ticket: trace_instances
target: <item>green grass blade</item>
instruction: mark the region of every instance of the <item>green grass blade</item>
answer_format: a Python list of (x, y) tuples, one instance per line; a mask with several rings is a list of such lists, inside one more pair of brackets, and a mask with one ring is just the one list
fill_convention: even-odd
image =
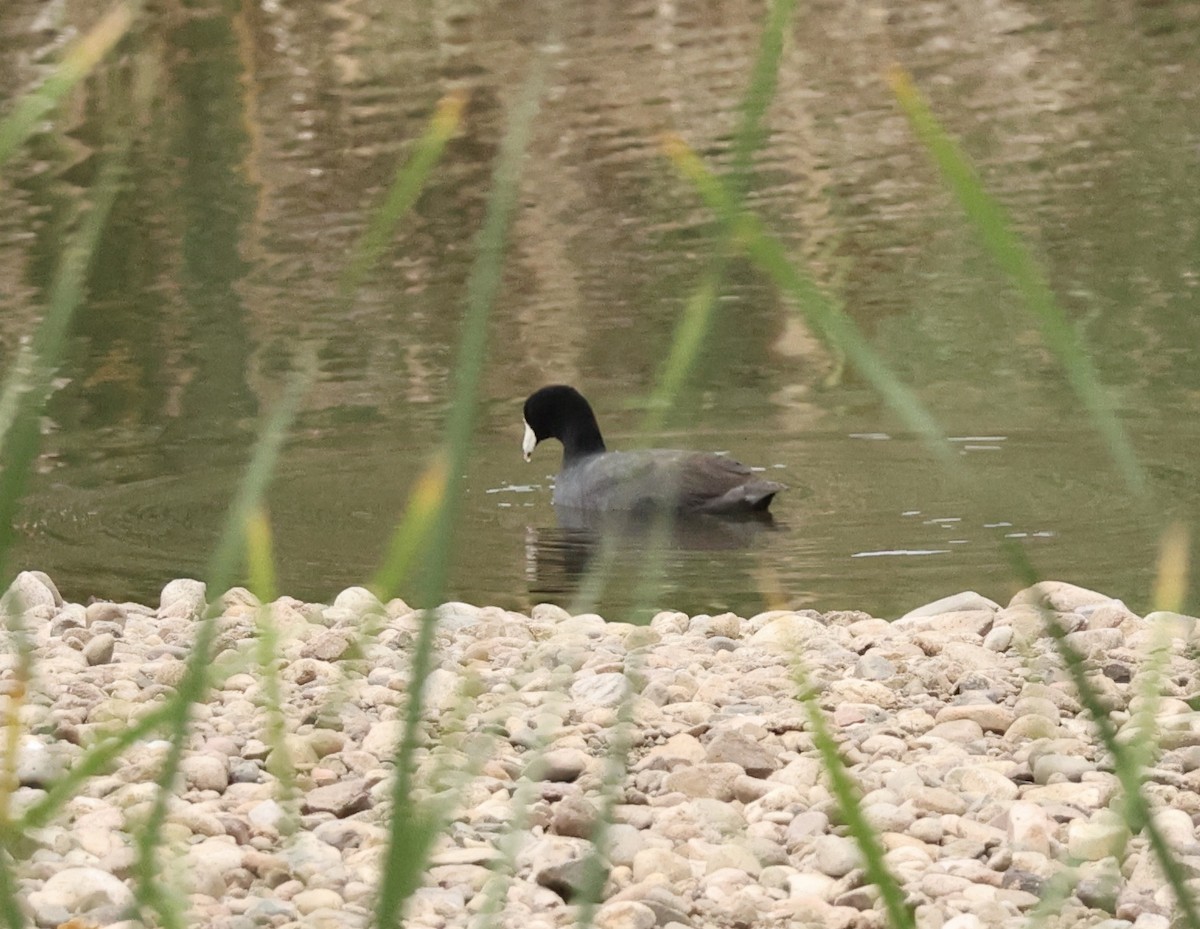
[[(39, 416), (49, 396), (52, 376), (61, 357), (69, 324), (82, 300), (87, 272), (119, 190), (127, 146), (121, 141), (104, 160), (92, 193), (93, 203), (64, 249), (52, 283), (46, 315), (28, 346), (21, 348), (0, 392), (3, 431), (0, 436), (0, 586), (9, 586), (8, 554), (15, 539), (16, 517), (40, 443)], [(15, 696), (8, 702), (9, 715), (5, 720), (6, 753), (0, 817), (7, 832), (9, 812), (8, 802), (12, 781), (10, 768), (15, 762), (15, 751), (19, 735), (18, 700)], [(22, 605), (17, 603), (10, 606), (15, 611), (12, 626), (19, 654), (16, 678), (23, 690), (32, 676), (32, 652), (23, 628)], [(13, 884), (6, 860), (0, 868), (0, 914), (10, 926), (23, 925), (23, 917), (11, 892)]]
[(17, 664), (8, 682), (9, 688), (0, 712), (3, 724), (3, 763), (0, 767), (0, 918), (9, 929), (24, 926), (24, 915), (16, 897), (15, 883), (9, 867), (11, 845), (23, 833), (11, 825), (12, 799), (20, 785), (18, 774), (18, 756), (22, 730), (21, 713), (28, 697), (33, 674), (33, 647), (25, 627), (24, 604), (20, 596), (10, 592), (0, 600), (0, 618), (8, 620), (8, 628), (17, 652)]
[(0, 122), (0, 168), (7, 163), (59, 102), (106, 57), (131, 28), (135, 19), (136, 3), (122, 2), (115, 5), (81, 38), (68, 49), (51, 75), (36, 89), (22, 97), (11, 113)]
[(279, 632), (272, 615), (271, 604), (278, 596), (270, 524), (266, 511), (261, 506), (253, 512), (245, 527), (246, 561), (250, 588), (259, 599), (260, 605), (256, 612), (256, 629), (255, 654), (259, 678), (261, 683), (265, 716), (263, 740), (270, 750), (266, 768), (279, 784), (279, 802), (290, 814), (280, 825), (281, 834), (290, 834), (295, 824), (294, 800), (297, 794), (295, 770), (286, 741), (286, 725), (283, 711), (278, 662), (279, 650)]
[[(664, 429), (667, 412), (675, 406), (709, 332), (728, 261), (732, 240), (730, 227), (726, 226), (712, 263), (689, 298), (674, 332), (668, 357), (661, 369), (642, 427), (642, 434), (650, 436)], [(733, 141), (734, 160), (730, 199), (738, 210), (750, 185), (751, 162), (754, 154), (761, 146), (765, 133), (763, 120), (777, 89), (779, 65), (785, 39), (795, 7), (795, 0), (774, 0), (768, 12), (752, 74), (740, 107), (741, 119)]]
[(821, 756), (831, 791), (838, 805), (839, 811), (862, 855), (867, 880), (879, 889), (891, 929), (916, 929), (915, 917), (899, 882), (887, 867), (879, 838), (863, 814), (860, 791), (850, 774), (802, 667), (798, 663), (795, 669), (801, 700), (808, 716), (814, 742)]
[[(122, 138), (103, 159), (99, 175), (91, 191), (92, 202), (63, 251), (50, 289), (48, 310), (29, 344), (20, 348), (0, 395), (0, 585), (8, 587), (8, 554), (15, 539), (15, 519), (40, 442), (38, 420), (50, 393), (52, 376), (62, 355), (70, 321), (81, 303), (88, 270), (118, 193), (128, 145)], [(19, 727), (17, 708), (32, 674), (32, 653), (24, 633), (21, 603), (8, 606), (17, 614), (11, 622), (19, 653), (16, 680), (23, 693), (7, 701), (9, 713), (5, 719), (6, 743), (2, 809), (5, 843), (24, 832), (23, 826), (10, 829), (8, 800), (12, 782), (8, 768), (14, 763)], [(15, 889), (6, 848), (0, 854), (0, 916), (9, 927), (24, 926), (24, 918), (14, 894)], [(22, 127), (34, 95), (18, 105), (18, 111), (0, 126), (0, 165), (5, 161), (28, 134)], [(90, 54), (98, 61), (111, 45), (86, 41), (64, 60), (52, 81), (63, 80), (75, 69), (91, 70)], [(127, 24), (116, 31), (123, 35)]]
[(1088, 412), (1130, 490), (1141, 497), (1148, 493), (1147, 479), (1126, 432), (1112, 408), (1107, 393), (1077, 333), (1057, 303), (1044, 269), (1014, 231), (1003, 207), (988, 194), (966, 155), (940, 124), (907, 73), (898, 67), (888, 73), (892, 91), (918, 138), (940, 171), (943, 181), (957, 199), (986, 251), (1012, 282), (1041, 329), (1043, 340), (1062, 366), (1071, 387)]
[[(1068, 671), (1084, 708), (1091, 717), (1103, 746), (1112, 758), (1114, 769), (1124, 794), (1124, 812), (1131, 834), (1144, 831), (1152, 851), (1168, 884), (1172, 889), (1187, 926), (1200, 928), (1200, 911), (1188, 883), (1188, 874), (1173, 852), (1152, 816), (1152, 811), (1142, 787), (1143, 782), (1142, 751), (1137, 747), (1127, 746), (1119, 740), (1117, 730), (1098, 692), (1090, 682), (1084, 659), (1067, 641), (1067, 632), (1050, 609), (1041, 608), (1042, 621)], [(1027, 586), (1033, 586), (1039, 579), (1023, 546), (1011, 541), (1005, 547), (1017, 577)]]
[(1163, 531), (1160, 543), (1160, 551), (1152, 602), (1156, 611), (1183, 612), (1188, 586), (1190, 555), (1190, 533), (1187, 525), (1181, 522), (1173, 522)]
[(131, 725), (118, 729), (92, 746), (57, 780), (46, 790), (46, 795), (28, 809), (15, 824), (15, 830), (20, 832), (41, 828), (49, 823), (68, 801), (77, 796), (82, 785), (90, 778), (104, 772), (131, 746), (164, 725), (170, 714), (170, 707), (165, 705), (146, 714)]
[(763, 146), (766, 135), (763, 120), (777, 90), (779, 67), (788, 30), (795, 7), (795, 0), (774, 0), (768, 12), (757, 55), (741, 108), (742, 118), (735, 136), (732, 187), (736, 199), (740, 201), (746, 194), (750, 186), (750, 178), (753, 155)]
[[(668, 356), (660, 369), (640, 427), (641, 436), (650, 437), (661, 433), (685, 386), (710, 331), (733, 243), (732, 228), (725, 226), (712, 261), (685, 304), (673, 334)], [(794, 0), (774, 0), (768, 12), (752, 74), (740, 107), (741, 118), (734, 140), (734, 165), (730, 198), (738, 210), (750, 183), (751, 161), (764, 136), (763, 119), (777, 88), (779, 64), (786, 35), (794, 9)], [(572, 603), (574, 613), (592, 609), (612, 570), (621, 540), (605, 536)], [(649, 547), (654, 556), (642, 568), (638, 587), (646, 594), (635, 598), (631, 621), (637, 622), (645, 610), (655, 578), (662, 565), (662, 552), (667, 526), (659, 524), (654, 527), (660, 543)]]
[(28, 392), (34, 380), (37, 360), (30, 342), (21, 342), (16, 348), (0, 391), (0, 458), (4, 453), (6, 439), (18, 423), (22, 408), (22, 399)]
[(398, 167), (384, 201), (373, 214), (369, 226), (353, 249), (353, 257), (342, 278), (342, 294), (349, 295), (356, 289), (375, 264), (391, 238), (399, 221), (415, 204), (433, 167), (441, 155), (448, 141), (458, 129), (466, 100), (465, 92), (451, 92), (440, 101), (422, 136), (418, 139), (411, 157)]
[(422, 552), (443, 504), (446, 492), (447, 475), (445, 455), (439, 453), (433, 457), (416, 481), (403, 517), (390, 539), (387, 553), (369, 587), (381, 601), (386, 601), (397, 594), (418, 556)]
[(134, 867), (135, 891), (140, 903), (154, 912), (165, 929), (182, 929), (185, 921), (175, 900), (169, 895), (162, 879), (159, 857), (168, 800), (178, 773), (189, 729), (193, 705), (201, 701), (206, 693), (220, 607), (218, 597), (231, 583), (241, 563), (247, 524), (262, 500), (277, 459), (301, 399), (314, 374), (315, 363), (311, 354), (293, 377), (258, 438), (250, 462), (230, 508), (207, 571), (209, 597), (212, 601), (201, 620), (185, 670), (175, 694), (165, 706), (167, 734), (170, 745), (157, 781), (158, 791), (146, 822), (135, 837), (137, 859)]
[[(709, 333), (734, 242), (731, 227), (726, 225), (716, 246), (714, 258), (689, 297), (674, 331), (668, 356), (661, 368), (640, 429), (644, 437), (660, 433), (684, 388)], [(741, 120), (735, 137), (731, 199), (738, 210), (750, 186), (752, 158), (764, 139), (763, 120), (776, 91), (783, 45), (795, 6), (794, 0), (773, 0), (766, 17), (757, 57), (741, 108)], [(622, 702), (605, 764), (604, 793), (591, 839), (592, 847), (585, 864), (583, 880), (572, 902), (578, 904), (577, 927), (587, 927), (593, 922), (606, 877), (603, 864), (607, 834), (631, 750), (632, 706), (628, 695)], [(641, 564), (635, 584), (630, 621), (649, 620), (648, 606), (660, 581), (669, 526), (669, 514), (659, 514), (650, 528), (648, 556)], [(600, 549), (576, 594), (573, 612), (589, 609), (611, 572), (620, 542), (614, 537), (602, 537)], [(635, 692), (633, 667), (625, 668), (630, 681), (629, 696)]]
[(16, 886), (9, 864), (9, 855), (5, 852), (0, 851), (0, 917), (6, 929), (25, 929), (26, 923), (24, 913), (17, 899)]
[(278, 597), (271, 530), (269, 518), (265, 509), (258, 505), (250, 514), (244, 528), (247, 575), (250, 589), (262, 603), (268, 603)]
[(3, 725), (3, 762), (0, 766), (0, 843), (11, 818), (12, 798), (20, 786), (17, 770), (20, 739), (22, 731), (21, 714), (27, 700), (33, 678), (34, 662), (34, 649), (26, 627), (24, 602), (18, 593), (11, 591), (0, 600), (0, 619), (5, 620), (16, 651), (16, 663), (9, 681), (7, 698), (0, 709), (0, 719)]
[(254, 447), (249, 464), (228, 512), (216, 547), (205, 572), (210, 592), (221, 594), (232, 584), (242, 563), (246, 527), (260, 507), (283, 445), (298, 412), (301, 401), (315, 377), (316, 357), (309, 351), (301, 360), (297, 369), (290, 378), (276, 406), (266, 421)]
[(935, 420), (916, 396), (890, 369), (849, 318), (823, 293), (816, 283), (790, 260), (782, 243), (766, 229), (756, 215), (742, 211), (728, 187), (708, 169), (694, 152), (679, 137), (668, 137), (663, 142), (668, 156), (683, 176), (691, 182), (708, 207), (713, 210), (751, 260), (761, 268), (805, 316), (810, 326), (836, 351), (844, 355), (909, 428), (918, 434), (937, 458), (949, 468), (957, 468), (958, 461)]
[[(67, 802), (79, 795), (80, 789), (87, 780), (108, 770), (129, 747), (146, 738), (166, 724), (174, 710), (170, 704), (165, 704), (146, 713), (135, 722), (117, 728), (97, 741), (60, 777), (46, 788), (44, 797), (28, 808), (12, 827), (11, 836), (47, 826)], [(243, 662), (231, 661), (222, 669), (224, 678), (243, 669)]]
[(70, 322), (83, 299), (86, 275), (120, 188), (128, 143), (122, 142), (106, 157), (92, 192), (93, 203), (64, 249), (50, 289), (48, 310), (22, 358), (10, 371), (0, 394), (0, 409), (5, 411), (7, 431), (0, 435), (0, 455), (4, 464), (0, 470), (0, 585), (8, 587), (8, 553), (15, 539), (15, 519), (40, 442), (38, 419), (50, 393), (52, 376), (62, 356)]
[(449, 417), (445, 450), (445, 489), (428, 537), (426, 552), (427, 568), (420, 601), (425, 610), (413, 653), (403, 733), (396, 755), (396, 772), (392, 793), (393, 808), (376, 919), (378, 929), (393, 929), (399, 925), (403, 905), (418, 884), (433, 839), (437, 833), (412, 798), (412, 778), (422, 712), (421, 689), (432, 663), (436, 616), (432, 608), (440, 599), (445, 586), (451, 550), (451, 537), (460, 504), (462, 476), (475, 422), (478, 388), (482, 374), (490, 310), (500, 286), (507, 233), (518, 197), (520, 172), (544, 83), (544, 61), (537, 58), (512, 111), (497, 159), (484, 222), (477, 240), (478, 253), (468, 280), (467, 303), (456, 369), (455, 397)]

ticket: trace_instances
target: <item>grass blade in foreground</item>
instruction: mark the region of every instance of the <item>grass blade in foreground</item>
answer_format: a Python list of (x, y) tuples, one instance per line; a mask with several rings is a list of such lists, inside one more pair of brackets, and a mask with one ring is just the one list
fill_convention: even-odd
[[(9, 582), (8, 553), (15, 539), (16, 517), (40, 443), (39, 418), (51, 391), (51, 378), (61, 358), (69, 324), (82, 301), (87, 272), (119, 190), (128, 144), (122, 139), (104, 161), (92, 191), (93, 203), (63, 251), (50, 291), (48, 310), (29, 345), (18, 350), (18, 359), (9, 372), (0, 395), (4, 431), (0, 433), (0, 588), (7, 588)], [(28, 682), (33, 678), (32, 651), (22, 624), (23, 604), (14, 603), (11, 629), (18, 651), (15, 679), (19, 690), (6, 700), (4, 769), (0, 773), (0, 823), (8, 832), (8, 797), (14, 782), (17, 747), (19, 742), (19, 708)], [(23, 925), (23, 919), (13, 923), (9, 917), (20, 912), (9, 892), (14, 887), (6, 855), (0, 851), (0, 913), (12, 926)]]
[(271, 749), (267, 759), (267, 770), (279, 783), (279, 803), (288, 813), (280, 825), (280, 833), (288, 836), (294, 829), (299, 815), (293, 804), (297, 793), (295, 770), (286, 739), (286, 726), (283, 712), (278, 663), (279, 649), (279, 636), (270, 605), (278, 597), (270, 524), (266, 511), (259, 506), (251, 515), (245, 529), (247, 570), (250, 587), (259, 600), (256, 616), (257, 640), (255, 644), (255, 654), (262, 686), (265, 720), (263, 742)]
[(431, 843), (439, 832), (440, 816), (420, 808), (413, 798), (413, 772), (423, 706), (421, 690), (432, 663), (436, 617), (434, 609), (444, 590), (451, 551), (451, 535), (460, 504), (462, 478), (476, 417), (478, 386), (483, 370), (489, 313), (501, 282), (507, 232), (517, 201), (521, 166), (539, 104), (545, 65), (539, 57), (534, 63), (511, 114), (497, 158), (485, 219), (477, 240), (478, 254), (468, 279), (467, 302), (457, 365), (455, 397), (447, 428), (443, 493), (428, 536), (427, 571), (422, 587), (420, 605), (425, 609), (413, 653), (403, 732), (397, 751), (388, 842), (375, 918), (378, 929), (399, 927), (403, 905), (418, 885)]
[(902, 887), (887, 867), (879, 838), (863, 814), (860, 791), (849, 773), (807, 677), (798, 658), (795, 664), (795, 674), (800, 690), (799, 698), (805, 706), (815, 743), (823, 761), (831, 792), (838, 803), (838, 808), (863, 857), (867, 881), (879, 888), (891, 929), (916, 929), (914, 914), (907, 902)]
[(1162, 535), (1160, 543), (1160, 552), (1153, 599), (1154, 609), (1160, 611), (1179, 612), (1183, 610), (1188, 586), (1190, 555), (1190, 535), (1186, 524), (1177, 522), (1169, 525)]
[[(665, 426), (668, 413), (674, 409), (709, 333), (730, 254), (736, 247), (731, 228), (726, 226), (714, 250), (713, 260), (692, 292), (675, 327), (668, 357), (661, 366), (639, 433), (646, 438), (661, 433)], [(762, 119), (775, 93), (784, 39), (794, 10), (794, 0), (774, 0), (768, 13), (751, 79), (740, 107), (742, 117), (734, 139), (734, 164), (733, 199), (738, 210), (749, 186), (751, 159), (763, 136)], [(593, 609), (611, 572), (619, 540), (606, 536), (573, 603), (573, 613)], [(662, 552), (668, 527), (661, 522), (653, 528), (659, 542), (649, 547), (656, 557), (643, 567), (640, 587), (650, 596), (650, 581), (661, 570)], [(634, 621), (642, 611), (639, 605), (634, 610)]]
[(101, 62), (130, 29), (135, 17), (135, 4), (122, 2), (114, 6), (80, 39), (68, 49), (55, 70), (40, 87), (30, 92), (19, 101), (13, 110), (0, 124), (0, 167), (7, 163), (24, 142), (31, 136), (48, 113), (84, 78)]
[(710, 171), (682, 139), (672, 135), (663, 141), (667, 154), (683, 176), (691, 182), (707, 205), (720, 219), (751, 260), (770, 276), (777, 286), (806, 317), (810, 325), (837, 351), (843, 353), (907, 426), (917, 433), (940, 461), (948, 467), (956, 467), (958, 462), (935, 421), (913, 392), (896, 377), (857, 329), (852, 320), (843, 313), (823, 294), (818, 285), (790, 260), (781, 242), (766, 229), (758, 217), (742, 210), (725, 184)]
[(953, 192), (989, 255), (1012, 281), (1041, 328), (1044, 341), (1062, 365), (1071, 386), (1087, 410), (1130, 490), (1143, 498), (1148, 492), (1146, 477), (1128, 437), (1111, 406), (1106, 391), (1073, 326), (1057, 304), (1043, 268), (1012, 229), (1003, 207), (987, 193), (965, 154), (941, 126), (906, 71), (895, 66), (888, 74), (892, 91), (915, 133), (937, 166), (947, 187)]
[(779, 67), (785, 40), (795, 7), (795, 0), (774, 0), (768, 13), (751, 78), (741, 104), (742, 118), (734, 142), (734, 167), (733, 192), (739, 203), (749, 190), (752, 158), (755, 152), (761, 148), (766, 134), (761, 122), (777, 91)]
[(174, 694), (164, 708), (170, 746), (157, 781), (158, 790), (146, 823), (136, 837), (137, 860), (134, 867), (135, 893), (140, 903), (154, 911), (166, 929), (182, 929), (184, 922), (176, 901), (164, 889), (158, 853), (163, 844), (162, 830), (166, 816), (168, 799), (177, 776), (190, 723), (192, 706), (205, 698), (220, 607), (219, 596), (229, 587), (242, 561), (246, 527), (263, 498), (280, 451), (304, 393), (313, 377), (316, 361), (310, 354), (292, 377), (282, 397), (260, 434), (245, 474), (232, 503), (206, 573), (210, 603), (201, 619), (183, 676)]
[[(1067, 632), (1051, 609), (1041, 607), (1042, 621), (1071, 677), (1083, 706), (1092, 719), (1102, 744), (1112, 759), (1115, 772), (1124, 794), (1122, 810), (1131, 834), (1145, 831), (1151, 849), (1183, 913), (1185, 926), (1200, 929), (1200, 910), (1187, 883), (1188, 877), (1183, 865), (1175, 856), (1152, 815), (1152, 810), (1142, 788), (1142, 753), (1119, 740), (1117, 730), (1097, 689), (1091, 684), (1083, 657), (1067, 642)], [(1019, 544), (1013, 543), (1005, 546), (1016, 575), (1027, 588), (1035, 585), (1039, 579), (1024, 549)]]
[[(709, 333), (730, 254), (736, 249), (732, 228), (726, 225), (716, 246), (714, 259), (689, 297), (674, 330), (669, 355), (662, 365), (640, 431), (645, 437), (662, 431), (669, 411), (674, 409)], [(749, 186), (752, 159), (764, 136), (763, 118), (776, 92), (782, 49), (795, 6), (794, 0), (773, 0), (767, 15), (752, 75), (741, 105), (741, 119), (734, 141), (733, 199), (739, 211)], [(603, 861), (608, 833), (632, 746), (632, 697), (637, 669), (626, 662), (624, 672), (631, 685), (621, 701), (605, 760), (602, 804), (590, 840), (593, 846), (586, 860), (582, 885), (578, 888), (579, 912), (576, 925), (582, 928), (592, 924), (606, 877)], [(638, 574), (630, 621), (639, 622), (660, 583), (666, 549), (670, 515), (660, 513), (651, 527), (649, 553)], [(620, 540), (612, 536), (602, 537), (599, 552), (578, 591), (572, 612), (593, 608), (592, 604), (610, 575)]]
[(447, 478), (445, 454), (437, 453), (426, 466), (414, 485), (404, 516), (391, 537), (387, 554), (369, 587), (381, 601), (385, 602), (396, 594), (407, 577), (418, 554), (427, 541), (445, 499)]
[(440, 157), (449, 139), (459, 127), (467, 96), (462, 92), (452, 92), (440, 101), (425, 131), (417, 141), (411, 157), (397, 168), (394, 178), (384, 201), (374, 213), (368, 228), (355, 246), (353, 258), (344, 275), (341, 284), (343, 295), (351, 294), (378, 260), (400, 220), (415, 204), (434, 165)]
[(24, 929), (26, 924), (23, 910), (17, 900), (15, 885), (7, 861), (0, 861), (0, 918), (8, 929)]
[(14, 539), (14, 520), (39, 444), (38, 419), (50, 393), (52, 376), (61, 358), (70, 322), (83, 299), (86, 275), (119, 190), (128, 142), (122, 141), (106, 159), (92, 191), (93, 204), (82, 220), (76, 233), (64, 249), (49, 295), (49, 307), (27, 351), (20, 354), (20, 363), (11, 368), (0, 396), (0, 407), (10, 415), (8, 432), (0, 434), (0, 456), (4, 465), (0, 470), (0, 583), (7, 588), (8, 574), (7, 556)]
[[(715, 260), (692, 293), (676, 326), (668, 358), (662, 366), (642, 429), (643, 436), (662, 431), (667, 411), (675, 405), (708, 333), (730, 253), (735, 247), (731, 228), (727, 225), (716, 248)], [(740, 106), (741, 118), (734, 140), (734, 166), (731, 200), (733, 209), (740, 211), (750, 183), (751, 161), (765, 134), (762, 122), (777, 89), (779, 68), (784, 41), (794, 12), (795, 0), (774, 0), (768, 12), (751, 78)]]

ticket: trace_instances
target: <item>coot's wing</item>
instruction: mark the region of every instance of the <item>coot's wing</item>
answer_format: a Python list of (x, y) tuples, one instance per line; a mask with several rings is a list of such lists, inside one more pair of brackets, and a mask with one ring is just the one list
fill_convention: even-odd
[(781, 484), (757, 478), (749, 467), (724, 455), (676, 450), (656, 449), (605, 453), (587, 459), (561, 473), (556, 480), (554, 502), (560, 505), (592, 510), (634, 511), (664, 509), (688, 512), (732, 513), (766, 509), (773, 495), (785, 487)]
[(766, 510), (776, 492), (786, 489), (785, 485), (757, 477), (754, 471), (743, 463), (724, 455), (709, 453), (694, 453), (684, 461), (680, 474), (680, 506), (685, 510), (714, 513), (731, 513)]

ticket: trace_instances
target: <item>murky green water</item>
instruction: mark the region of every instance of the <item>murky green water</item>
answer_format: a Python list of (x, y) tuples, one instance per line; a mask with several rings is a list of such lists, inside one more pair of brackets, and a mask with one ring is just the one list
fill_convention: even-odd
[[(349, 3), (173, 6), (153, 14), (119, 63), (96, 79), (0, 178), (0, 334), (3, 358), (38, 319), (66, 226), (97, 165), (96, 153), (129, 73), (148, 74), (128, 180), (95, 263), (48, 418), (39, 472), (24, 514), (20, 563), (48, 570), (71, 597), (153, 598), (165, 579), (200, 572), (257, 426), (300, 350), (315, 345), (321, 369), (271, 497), (283, 589), (316, 600), (370, 576), (414, 478), (441, 435), (472, 247), (504, 118), (536, 44), (550, 41), (551, 79), (524, 177), (503, 292), (491, 329), (484, 401), (450, 592), (454, 598), (513, 606), (572, 598), (586, 553), (556, 524), (548, 489), (558, 456), (543, 448), (529, 466), (520, 461), (520, 400), (546, 381), (572, 381), (592, 398), (612, 446), (632, 437), (679, 311), (713, 252), (712, 220), (661, 155), (657, 138), (675, 130), (713, 161), (723, 161), (758, 40), (760, 3)], [(804, 4), (792, 35), (756, 176), (755, 205), (954, 436), (966, 476), (948, 478), (852, 372), (843, 373), (755, 270), (735, 264), (681, 426), (658, 444), (730, 450), (788, 482), (773, 532), (680, 540), (666, 553), (662, 606), (750, 612), (773, 602), (890, 614), (966, 587), (1003, 599), (1015, 585), (1001, 542), (1015, 539), (1043, 574), (1101, 588), (1144, 609), (1152, 583), (1158, 533), (1169, 518), (1200, 522), (1200, 14), (1190, 2), (1089, 7), (1063, 2), (972, 7), (936, 2), (890, 9), (862, 4)], [(1155, 485), (1155, 503), (1135, 506), (1019, 302), (971, 236), (890, 99), (881, 74), (891, 60), (907, 66), (1046, 266), (1057, 295), (1082, 334)], [(438, 98), (456, 88), (470, 93), (464, 126), (381, 267), (347, 310), (336, 290), (354, 240)], [(96, 12), (82, 5), (10, 0), (0, 7), (0, 100), (38, 82), (57, 47)], [(631, 541), (600, 609), (619, 616), (644, 553)]]

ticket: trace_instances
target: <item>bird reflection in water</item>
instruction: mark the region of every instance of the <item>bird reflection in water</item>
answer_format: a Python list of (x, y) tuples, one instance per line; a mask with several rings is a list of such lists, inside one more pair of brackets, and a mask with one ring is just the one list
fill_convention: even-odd
[[(640, 573), (653, 556), (661, 556), (661, 571), (674, 583), (686, 582), (688, 573), (706, 573), (712, 570), (712, 562), (703, 553), (748, 550), (765, 534), (782, 529), (767, 511), (737, 518), (697, 514), (674, 514), (627, 512), (603, 512), (555, 505), (557, 527), (527, 526), (525, 540), (525, 573), (531, 594), (565, 604), (581, 593), (592, 571), (603, 571), (603, 561), (610, 561), (608, 570), (627, 575), (626, 567)], [(575, 603), (572, 611), (593, 605)]]

